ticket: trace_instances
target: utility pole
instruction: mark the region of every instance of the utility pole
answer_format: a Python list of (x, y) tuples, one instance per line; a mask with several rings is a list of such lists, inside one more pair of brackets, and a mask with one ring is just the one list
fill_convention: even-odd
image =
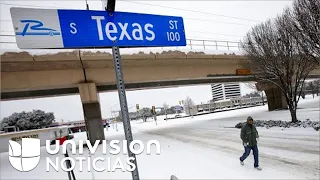
[(139, 105), (140, 104), (136, 104), (136, 122), (138, 120), (139, 116), (139, 108), (140, 110)]
[(155, 106), (152, 106), (152, 111), (151, 111), (153, 115), (156, 125), (157, 125), (157, 118), (156, 113)]
[(167, 107), (165, 107), (165, 111), (166, 119), (167, 121)]

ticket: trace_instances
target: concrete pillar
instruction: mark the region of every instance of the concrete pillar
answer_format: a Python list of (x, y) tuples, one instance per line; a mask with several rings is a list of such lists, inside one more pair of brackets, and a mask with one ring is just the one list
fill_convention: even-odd
[(271, 111), (279, 109), (288, 109), (286, 100), (284, 94), (282, 93), (280, 88), (270, 88), (266, 90), (265, 91), (267, 97), (268, 105), (269, 112), (270, 111)]
[(288, 109), (287, 103), (285, 97), (280, 88), (275, 85), (270, 83), (271, 82), (258, 82), (256, 85), (256, 86), (259, 91), (264, 90), (267, 98), (268, 106), (269, 111), (271, 111), (279, 109)]
[(95, 83), (84, 83), (78, 85), (80, 95), (83, 107), (84, 114), (87, 133), (88, 138), (92, 144), (97, 140), (104, 140), (105, 138), (103, 125), (100, 106), (99, 97)]

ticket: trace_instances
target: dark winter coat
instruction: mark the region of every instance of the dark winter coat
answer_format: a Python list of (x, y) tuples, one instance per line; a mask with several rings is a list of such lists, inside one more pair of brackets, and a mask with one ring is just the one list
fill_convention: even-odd
[(257, 130), (255, 126), (253, 125), (251, 125), (247, 123), (244, 125), (243, 126), (241, 130), (241, 135), (240, 135), (243, 142), (245, 143), (249, 143), (248, 146), (252, 147), (256, 145), (257, 145), (257, 138), (259, 138), (259, 135)]

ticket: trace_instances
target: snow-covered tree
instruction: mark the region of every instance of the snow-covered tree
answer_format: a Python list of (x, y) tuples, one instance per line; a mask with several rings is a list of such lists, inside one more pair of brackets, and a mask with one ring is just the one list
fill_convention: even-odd
[(318, 95), (320, 91), (320, 79), (312, 81), (310, 81), (305, 83), (305, 89), (314, 96), (313, 97), (313, 99), (315, 94)]
[(143, 109), (139, 110), (139, 112), (138, 112), (140, 117), (142, 118), (145, 123), (147, 120), (147, 118), (152, 117), (151, 109), (149, 108), (141, 108)]
[(288, 8), (284, 10), (283, 14), (276, 18), (257, 25), (248, 32), (244, 39), (242, 46), (245, 54), (248, 58), (246, 65), (247, 68), (251, 69), (256, 79), (271, 83), (279, 87), (284, 95), (291, 114), (292, 122), (296, 122), (298, 121), (296, 112), (299, 100), (302, 93), (303, 85), (305, 80), (311, 71), (315, 69), (319, 64), (320, 47), (319, 45), (320, 23), (319, 18), (320, 0), (295, 0), (293, 10)]
[(195, 104), (194, 104), (193, 100), (189, 97), (188, 96), (184, 102), (184, 106), (186, 112), (187, 110), (190, 116), (191, 114), (191, 110)]
[(169, 109), (169, 105), (165, 103), (163, 105), (164, 110), (165, 109)]
[(292, 20), (294, 27), (294, 31), (299, 43), (302, 50), (307, 54), (314, 57), (314, 58), (318, 60), (318, 63), (320, 63), (319, 59), (320, 55), (320, 1), (318, 0), (294, 0), (293, 4), (293, 8), (292, 12), (293, 16)]
[(0, 123), (0, 130), (2, 130), (6, 127), (11, 126), (15, 126), (19, 128), (21, 130), (26, 130), (43, 128), (47, 127), (52, 124), (55, 118), (53, 113), (45, 113), (44, 111), (40, 110), (34, 110), (30, 112), (25, 112), (25, 111), (18, 113), (14, 113), (8, 117), (3, 118), (3, 119)]
[(315, 87), (315, 92), (317, 95), (318, 96), (319, 96), (320, 90), (320, 79), (314, 81)]

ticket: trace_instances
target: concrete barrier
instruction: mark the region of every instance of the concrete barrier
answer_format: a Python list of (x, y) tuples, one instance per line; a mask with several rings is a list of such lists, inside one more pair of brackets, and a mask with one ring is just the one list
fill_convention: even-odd
[(50, 141), (69, 135), (68, 127), (64, 126), (60, 126), (58, 127), (46, 128), (42, 129), (30, 130), (14, 132), (12, 132), (0, 134), (0, 153), (7, 152), (8, 152), (9, 148), (8, 142), (11, 140), (19, 142), (21, 142), (21, 138), (36, 138), (40, 139), (40, 146), (45, 146), (46, 142), (46, 140), (50, 140)]

